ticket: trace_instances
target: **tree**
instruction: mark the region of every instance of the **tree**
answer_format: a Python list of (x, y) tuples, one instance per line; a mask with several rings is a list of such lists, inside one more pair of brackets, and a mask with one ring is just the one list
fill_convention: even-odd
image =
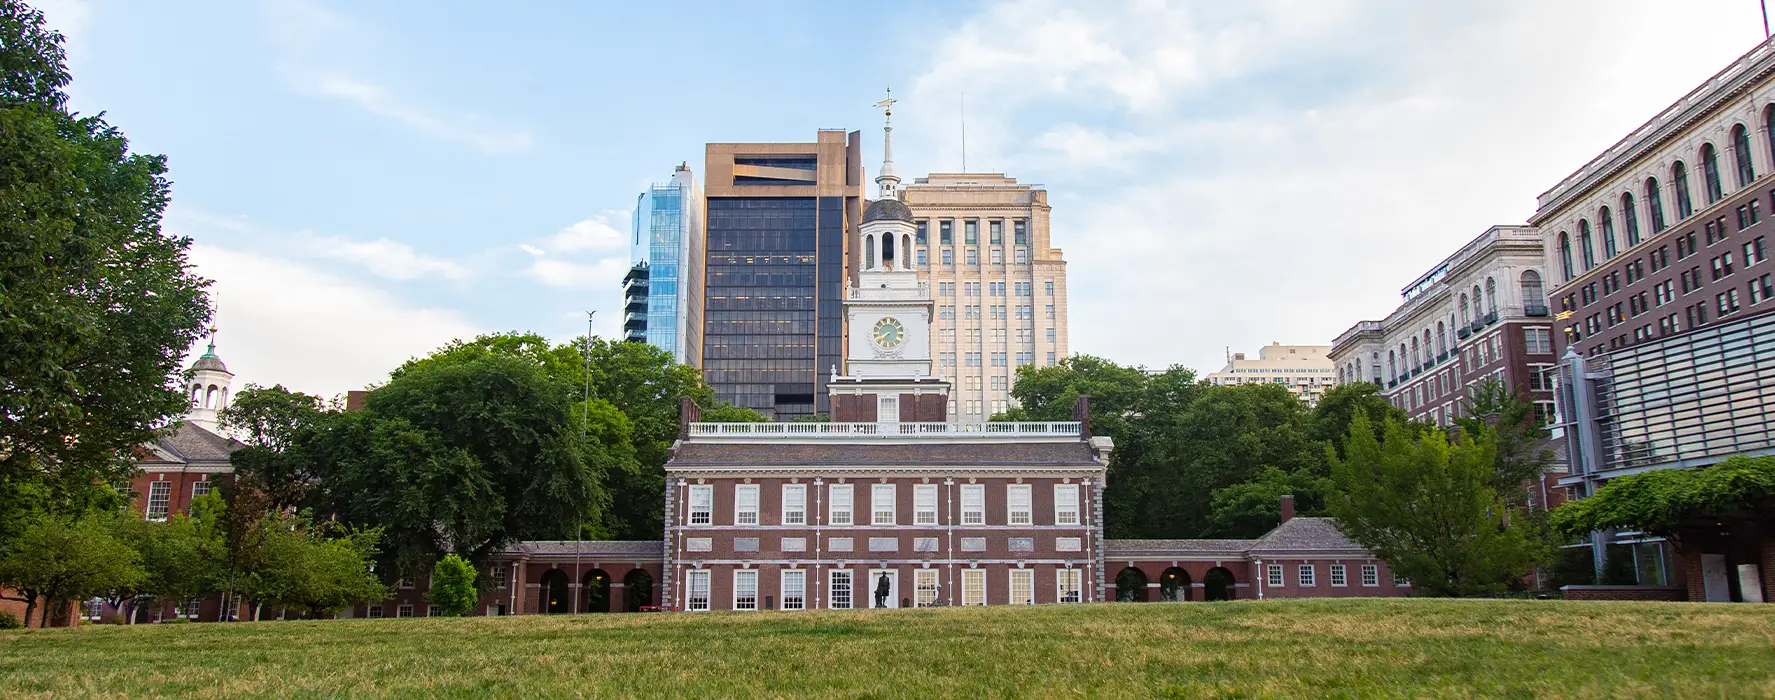
[(218, 414), (221, 427), (242, 437), (247, 446), (232, 453), (230, 457), (236, 479), (264, 493), (272, 507), (286, 508), (302, 505), (319, 477), (315, 470), (317, 463), (306, 451), (306, 442), (329, 416), (323, 401), (318, 397), (286, 389), (280, 385), (265, 387), (250, 384), (234, 395), (228, 407)]
[(1377, 438), (1365, 413), (1354, 415), (1342, 458), (1331, 454), (1331, 472), (1337, 490), (1327, 503), (1342, 532), (1384, 560), (1397, 574), (1410, 578), (1416, 591), (1433, 595), (1456, 596), (1502, 591), (1533, 567), (1551, 558), (1551, 549), (1540, 540), (1526, 536), (1522, 528), (1506, 525), (1507, 506), (1491, 487), (1496, 440), (1489, 430), (1449, 438), (1436, 430), (1413, 440), (1406, 425), (1392, 420), (1385, 424), (1385, 441)]
[(203, 510), (201, 518), (213, 528), (220, 540), (219, 566), (224, 573), (221, 621), (231, 620), (238, 601), (237, 585), (244, 574), (256, 569), (262, 560), (266, 531), (260, 524), (271, 509), (267, 496), (258, 489), (243, 487), (236, 479), (220, 479), (215, 493), (220, 497), (215, 501), (194, 500), (193, 511)]
[(1679, 541), (1684, 522), (1704, 518), (1715, 520), (1731, 515), (1747, 516), (1752, 520), (1767, 521), (1775, 517), (1775, 456), (1749, 457), (1740, 455), (1700, 469), (1672, 469), (1655, 471), (1615, 478), (1589, 497), (1568, 502), (1553, 510), (1551, 517), (1553, 528), (1575, 537), (1603, 530), (1630, 530)]
[(210, 315), (205, 281), (193, 274), (186, 255), (190, 239), (163, 235), (159, 224), (169, 193), (164, 157), (130, 153), (127, 139), (100, 116), (79, 117), (66, 111), (64, 89), (69, 81), (60, 34), (47, 30), (41, 13), (16, 0), (0, 0), (0, 287), (0, 488), (22, 479), (44, 479), (65, 484), (122, 483), (134, 467), (126, 457), (186, 408), (185, 393), (173, 382), (185, 350), (196, 341)]
[(132, 586), (144, 576), (139, 555), (124, 542), (118, 539), (104, 521), (104, 516), (94, 514), (76, 520), (45, 518), (29, 526), (9, 550), (0, 555), (0, 587), (12, 588), (22, 595), (8, 598), (26, 603), (24, 624), (28, 625), (40, 599), (45, 603), (39, 626), (48, 626), (52, 610), (76, 600), (85, 599), (115, 588)]
[(274, 604), (303, 611), (313, 618), (326, 617), (348, 607), (383, 600), (388, 592), (372, 570), (378, 550), (379, 533), (374, 530), (347, 530), (333, 536), (298, 519), (280, 515), (264, 517), (257, 525), (261, 532), (261, 555), (256, 566), (241, 577), (239, 583), (243, 596), (258, 607)]
[(1531, 502), (1530, 487), (1537, 487), (1554, 462), (1555, 455), (1547, 446), (1547, 433), (1542, 427), (1532, 404), (1497, 380), (1487, 380), (1474, 386), (1464, 401), (1461, 415), (1455, 418), (1456, 425), (1460, 430), (1474, 434), (1488, 430), (1496, 437), (1496, 452), (1491, 486), (1513, 509), (1527, 508)]
[(476, 570), (470, 562), (452, 553), (444, 557), (434, 566), (430, 580), (431, 588), (426, 597), (431, 605), (441, 609), (444, 616), (462, 616), (472, 610), (478, 599), (476, 585)]
[(172, 514), (162, 523), (145, 520), (132, 511), (113, 511), (107, 519), (116, 537), (137, 553), (144, 575), (107, 590), (102, 595), (125, 619), (133, 621), (133, 605), (143, 596), (162, 600), (185, 601), (203, 598), (221, 590), (227, 577), (223, 562), (223, 540), (214, 520), (221, 507), (221, 496), (213, 492), (193, 500), (192, 515)]
[(1210, 537), (1233, 538), (1257, 538), (1275, 528), (1281, 521), (1280, 498), (1285, 495), (1293, 497), (1297, 514), (1311, 517), (1324, 510), (1324, 493), (1331, 489), (1328, 480), (1305, 471), (1287, 472), (1266, 466), (1249, 480), (1213, 491), (1206, 533)]
[(995, 416), (992, 420), (1027, 421), (1073, 421), (1073, 410), (1078, 396), (1089, 396), (1091, 400), (1092, 430), (1094, 434), (1119, 438), (1126, 433), (1129, 420), (1135, 417), (1149, 379), (1142, 367), (1124, 367), (1105, 359), (1088, 355), (1074, 355), (1046, 368), (1027, 365), (1018, 368), (1013, 395), (1017, 400), (1016, 405)]
[[(1356, 413), (1363, 413), (1372, 425), (1385, 425), (1390, 421), (1410, 423), (1405, 411), (1392, 404), (1380, 395), (1379, 386), (1368, 382), (1355, 382), (1334, 387), (1323, 395), (1313, 410), (1310, 437), (1315, 440), (1330, 444), (1342, 455), (1344, 441), (1349, 433), (1350, 424)], [(1423, 430), (1413, 430), (1414, 434)]]

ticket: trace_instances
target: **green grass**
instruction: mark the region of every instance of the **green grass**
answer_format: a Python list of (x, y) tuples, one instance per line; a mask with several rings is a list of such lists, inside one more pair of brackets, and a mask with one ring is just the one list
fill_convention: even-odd
[(1775, 606), (1539, 601), (1448, 601), (1401, 599), (1063, 606), (886, 611), (553, 616), (119, 626), (0, 633), (0, 697), (276, 695), (282, 697), (384, 696), (553, 697), (590, 696), (838, 696), (842, 697), (1063, 696), (1158, 697), (1775, 697)]

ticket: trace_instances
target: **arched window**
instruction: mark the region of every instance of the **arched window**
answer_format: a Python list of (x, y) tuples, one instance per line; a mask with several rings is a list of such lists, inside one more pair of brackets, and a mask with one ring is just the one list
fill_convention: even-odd
[(1662, 202), (1660, 186), (1656, 178), (1648, 178), (1645, 182), (1645, 195), (1647, 199), (1649, 214), (1651, 218), (1652, 233), (1655, 235), (1665, 229), (1666, 225)]
[(1700, 156), (1703, 169), (1704, 193), (1707, 203), (1711, 205), (1719, 201), (1723, 196), (1721, 180), (1718, 165), (1718, 158), (1716, 148), (1710, 143), (1704, 143), (1700, 151)]
[(1444, 322), (1438, 321), (1436, 329), (1436, 346), (1439, 357), (1445, 356), (1448, 352), (1447, 345), (1447, 341), (1446, 328)]
[(1487, 277), (1485, 284), (1485, 294), (1488, 313), (1493, 314), (1497, 314), (1496, 286), (1495, 281), (1492, 277)]
[(1397, 369), (1397, 362), (1395, 352), (1389, 349), (1388, 358), (1388, 376), (1390, 382), (1396, 381), (1398, 376)]
[(1606, 205), (1599, 212), (1599, 222), (1603, 241), (1604, 259), (1609, 259), (1615, 256), (1617, 252), (1617, 248), (1612, 214)]
[(1631, 192), (1621, 194), (1620, 205), (1629, 248), (1640, 243), (1640, 237), (1635, 200)]
[(1425, 363), (1431, 362), (1434, 356), (1433, 351), (1431, 331), (1427, 327), (1423, 333), (1423, 345), (1424, 359)]
[(1539, 273), (1534, 270), (1525, 270), (1520, 277), (1520, 284), (1523, 302), (1527, 306), (1534, 306), (1545, 307), (1542, 283)]
[(1748, 130), (1743, 124), (1737, 124), (1732, 131), (1732, 141), (1735, 161), (1737, 166), (1738, 184), (1739, 188), (1748, 187), (1755, 178), (1751, 154), (1750, 140), (1748, 134)]
[(1579, 252), (1583, 268), (1587, 272), (1595, 267), (1595, 259), (1592, 238), (1589, 223), (1585, 220), (1579, 220)]
[(1483, 300), (1482, 289), (1476, 284), (1472, 289), (1472, 312), (1476, 323), (1482, 321), (1484, 314), (1482, 306)]
[(1409, 366), (1414, 369), (1422, 364), (1420, 353), (1420, 344), (1415, 334), (1411, 339), (1410, 343), (1411, 349), (1410, 353), (1411, 363)]
[(1460, 297), (1459, 304), (1460, 325), (1463, 326), (1469, 325), (1471, 320), (1469, 317), (1469, 296), (1463, 292)]
[(218, 392), (218, 387), (214, 385), (210, 385), (205, 392), (203, 407), (207, 409), (212, 409), (216, 408), (216, 400)]
[(1686, 167), (1683, 162), (1677, 161), (1672, 167), (1671, 173), (1677, 204), (1677, 221), (1684, 220), (1693, 214), (1693, 206), (1689, 191)]
[(875, 242), (873, 234), (864, 236), (864, 269), (872, 269), (875, 267)]
[(912, 269), (913, 265), (913, 254), (912, 239), (910, 234), (905, 234), (901, 235), (900, 254), (901, 261), (900, 269)]
[[(1406, 343), (1401, 343), (1398, 350), (1401, 363), (1406, 362), (1407, 354)], [(1402, 368), (1400, 378), (1402, 382), (1411, 370), (1411, 366), (1407, 366)]]
[(881, 266), (885, 268), (891, 268), (895, 265), (897, 258), (895, 251), (896, 240), (892, 233), (881, 237)]
[(193, 406), (197, 405), (201, 398), (202, 386), (194, 383), (191, 388), (190, 400)]
[(220, 398), (217, 406), (218, 410), (226, 409), (228, 406), (228, 390), (225, 386), (221, 391)]
[(1765, 135), (1770, 147), (1770, 154), (1772, 166), (1775, 166), (1775, 104), (1771, 104), (1765, 108), (1764, 114), (1765, 120)]
[(1568, 233), (1562, 231), (1559, 235), (1558, 240), (1559, 251), (1564, 281), (1569, 282), (1574, 278), (1574, 268), (1571, 244)]

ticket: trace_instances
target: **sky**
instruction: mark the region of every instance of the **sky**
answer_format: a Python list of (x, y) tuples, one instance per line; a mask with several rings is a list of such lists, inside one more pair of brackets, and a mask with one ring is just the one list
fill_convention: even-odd
[(1504, 0), (1480, 3), (1344, 0), (1220, 2), (690, 2), (652, 3), (276, 0), (213, 1), (37, 0), (53, 27), (67, 34), (74, 110), (106, 114), (139, 152), (167, 154), (173, 189), (164, 229), (193, 239), (191, 261), (213, 284), (219, 354), (242, 383), (277, 384), (326, 396), (384, 381), (392, 368), (458, 337), (521, 329), (564, 342), (585, 333), (585, 310), (598, 310), (595, 333), (617, 336), (631, 212), (637, 193), (684, 161), (700, 173), (704, 142), (811, 141), (817, 128), (862, 129), (868, 176), (880, 165), (881, 115), (870, 106), (894, 87), (897, 169), (903, 177), (962, 170), (964, 109), (968, 171), (1004, 173), (1050, 191), (1052, 239), (1068, 261), (1071, 350), (1134, 365), (1218, 370), (1226, 355), (1273, 342), (1323, 345), (1357, 321), (1385, 317), (1398, 303), (1400, 289), (1489, 226), (1525, 222), (1537, 196), (1764, 39), (1758, 0)]

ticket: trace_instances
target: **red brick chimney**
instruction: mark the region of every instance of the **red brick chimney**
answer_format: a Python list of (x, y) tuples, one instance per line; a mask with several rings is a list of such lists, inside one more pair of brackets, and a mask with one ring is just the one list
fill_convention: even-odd
[(700, 407), (690, 397), (681, 397), (680, 414), (680, 428), (677, 439), (683, 440), (689, 438), (689, 430), (690, 424), (700, 421), (701, 415)]
[(1291, 495), (1284, 495), (1280, 497), (1280, 504), (1281, 522), (1285, 523), (1293, 518), (1295, 514), (1295, 508), (1294, 497)]

